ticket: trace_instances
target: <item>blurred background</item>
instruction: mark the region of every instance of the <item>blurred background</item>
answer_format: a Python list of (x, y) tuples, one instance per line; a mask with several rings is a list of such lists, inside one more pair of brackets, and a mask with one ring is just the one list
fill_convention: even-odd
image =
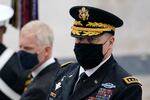
[[(150, 5), (149, 7), (150, 1), (148, 0), (38, 0), (39, 2), (39, 19), (46, 23), (53, 29), (55, 37), (54, 48), (53, 47), (54, 51), (53, 53), (55, 58), (56, 56), (60, 61), (62, 63), (67, 62), (65, 61), (75, 60), (73, 49), (74, 45), (74, 40), (75, 39), (70, 36), (71, 25), (73, 24), (73, 20), (69, 14), (69, 10), (71, 6), (78, 5), (85, 5), (97, 7), (111, 12), (115, 14), (124, 20), (124, 25), (120, 28), (116, 30), (115, 38), (116, 37), (113, 53), (118, 62), (129, 72), (133, 74), (138, 78), (140, 79), (143, 85), (143, 100), (150, 100), (150, 77), (149, 79), (150, 73), (150, 29), (149, 31), (150, 23), (150, 11), (149, 13)], [(15, 50), (18, 50), (19, 32), (20, 31), (16, 29), (10, 25), (8, 25), (8, 29), (6, 34), (5, 35), (4, 39), (4, 43), (9, 47)], [(0, 0), (0, 4), (3, 4), (11, 6), (11, 0)]]

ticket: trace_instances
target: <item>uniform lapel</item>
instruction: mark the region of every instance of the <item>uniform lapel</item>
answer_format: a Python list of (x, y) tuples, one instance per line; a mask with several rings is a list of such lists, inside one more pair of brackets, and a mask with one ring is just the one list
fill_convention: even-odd
[(40, 72), (35, 78), (34, 80), (38, 79), (39, 78), (49, 72), (51, 75), (55, 75), (59, 70), (60, 69), (60, 65), (57, 60), (56, 58), (55, 61), (55, 62), (50, 64), (45, 68), (41, 71)]
[(63, 100), (67, 100), (68, 98), (72, 93), (74, 88), (74, 86), (78, 78), (79, 68), (79, 66), (78, 66), (75, 71), (74, 71), (70, 73), (65, 77), (64, 76), (64, 80), (62, 82), (62, 96)]
[[(29, 91), (31, 87), (31, 90), (34, 85), (35, 84), (39, 81), (43, 80), (40, 78), (47, 76), (45, 75), (51, 76), (49, 75), (53, 76), (57, 76), (56, 75), (60, 68), (60, 65), (56, 59), (55, 58), (55, 62), (49, 65), (45, 68), (35, 77), (30, 85), (29, 85), (28, 89)], [(53, 84), (53, 82), (55, 79), (55, 77), (49, 77), (50, 82), (51, 80), (50, 86), (50, 89), (52, 85), (51, 84)]]
[(109, 60), (110, 61), (108, 61), (102, 66), (91, 76), (86, 80), (82, 87), (74, 92), (70, 97), (71, 100), (80, 100), (86, 97), (92, 93), (93, 93), (93, 91), (97, 90), (101, 85), (102, 82), (109, 72), (110, 70), (111, 72), (112, 64), (112, 58), (113, 60), (112, 56)]

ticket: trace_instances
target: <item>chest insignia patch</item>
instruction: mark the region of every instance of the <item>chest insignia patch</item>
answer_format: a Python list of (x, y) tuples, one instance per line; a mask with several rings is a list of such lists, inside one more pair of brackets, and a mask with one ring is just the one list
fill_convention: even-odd
[(116, 88), (116, 85), (115, 85), (111, 83), (102, 83), (101, 86), (103, 86), (104, 88), (113, 89), (111, 88)]

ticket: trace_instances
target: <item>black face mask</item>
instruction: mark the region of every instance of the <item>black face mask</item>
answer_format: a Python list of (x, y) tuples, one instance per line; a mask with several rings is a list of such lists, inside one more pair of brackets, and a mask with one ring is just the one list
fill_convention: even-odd
[(31, 69), (36, 66), (39, 62), (37, 54), (33, 54), (25, 51), (23, 51), (22, 50), (18, 52), (19, 57), (21, 64), (24, 69)]
[(75, 44), (74, 51), (74, 52), (76, 56), (76, 58), (79, 64), (85, 69), (90, 69), (95, 67), (100, 64), (100, 61), (101, 63), (104, 57), (103, 52), (102, 54), (103, 50), (103, 44)]

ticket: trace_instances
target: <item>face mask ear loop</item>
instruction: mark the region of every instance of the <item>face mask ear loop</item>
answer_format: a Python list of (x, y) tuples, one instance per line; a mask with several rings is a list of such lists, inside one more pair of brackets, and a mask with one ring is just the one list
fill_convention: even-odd
[[(107, 43), (110, 38), (107, 40), (105, 41), (107, 42), (104, 42), (103, 46)], [(104, 54), (104, 58), (108, 52), (110, 49), (108, 49), (106, 53)]]

